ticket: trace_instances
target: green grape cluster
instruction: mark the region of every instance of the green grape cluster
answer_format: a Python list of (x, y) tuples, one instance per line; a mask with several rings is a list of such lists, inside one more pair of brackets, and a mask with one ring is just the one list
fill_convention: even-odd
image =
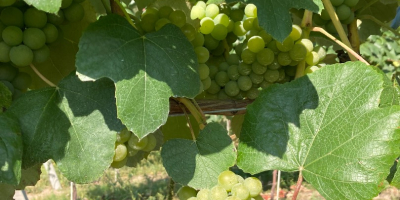
[[(332, 4), (341, 23), (344, 25), (350, 24), (355, 18), (354, 12), (352, 9), (356, 6), (359, 1), (360, 0), (330, 0)], [(323, 9), (320, 15), (315, 13), (313, 15), (313, 22), (318, 26), (324, 27), (327, 31), (334, 34), (338, 32), (337, 31), (332, 22), (327, 10)]]
[(8, 64), (2, 63), (0, 63), (0, 84), (3, 84), (11, 91), (13, 100), (17, 99), (22, 93), (26, 92), (28, 88), (31, 84), (32, 83), (32, 79), (30, 75), (24, 72), (19, 72), (19, 69), (7, 63)]
[(260, 194), (263, 190), (261, 181), (254, 177), (249, 177), (245, 179), (231, 171), (227, 170), (219, 174), (218, 179), (218, 184), (210, 189), (202, 189), (198, 191), (192, 188), (185, 186), (179, 189), (177, 195), (180, 200), (261, 200), (263, 199)]
[(139, 151), (152, 152), (150, 151), (154, 150), (157, 144), (157, 140), (154, 134), (155, 133), (150, 134), (145, 137), (141, 139), (140, 139), (134, 134), (126, 128), (125, 128), (118, 133), (117, 134), (117, 138), (115, 144), (115, 152), (111, 166), (111, 167), (116, 168), (120, 168), (126, 165), (127, 161), (129, 157), (132, 157), (139, 153)]
[(83, 6), (80, 4), (83, 0), (63, 0), (61, 8), (57, 15), (52, 14), (48, 14), (33, 7), (28, 6), (24, 3), (20, 2), (8, 6), (1, 9), (0, 16), (0, 63), (6, 63), (10, 62), (17, 67), (23, 67), (28, 65), (33, 62), (40, 63), (45, 61), (48, 59), (50, 52), (48, 45), (53, 43), (59, 38), (59, 28), (56, 26), (63, 24), (64, 21), (75, 22), (79, 21), (83, 18), (84, 14)]

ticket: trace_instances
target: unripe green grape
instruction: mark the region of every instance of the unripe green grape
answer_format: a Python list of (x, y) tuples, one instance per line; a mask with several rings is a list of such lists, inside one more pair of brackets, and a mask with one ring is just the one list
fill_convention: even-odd
[(269, 42), (273, 41), (272, 40), (272, 36), (265, 31), (266, 30), (262, 30), (258, 32), (257, 35), (260, 36), (264, 41), (266, 46)]
[(208, 76), (209, 78), (209, 67), (205, 64), (199, 64), (199, 68), (198, 70), (200, 79), (203, 80), (207, 78)]
[(72, 4), (73, 0), (62, 0), (61, 8), (64, 9), (68, 7)]
[(341, 23), (344, 24), (349, 24), (354, 21), (355, 17), (355, 16), (354, 12), (351, 12), (350, 16), (346, 19), (345, 20), (341, 20)]
[(231, 10), (230, 18), (235, 22), (239, 21), (243, 21), (242, 20), (244, 16), (244, 11), (241, 9), (235, 9)]
[(157, 143), (156, 136), (155, 138), (154, 134), (150, 134), (146, 136), (148, 139), (147, 145), (141, 150), (144, 151), (149, 152), (153, 150), (154, 150), (155, 146), (156, 148)]
[(274, 53), (271, 49), (267, 48), (265, 48), (258, 52), (256, 56), (257, 62), (265, 66), (269, 65), (274, 61), (274, 57), (275, 57)]
[(232, 196), (236, 196), (243, 200), (245, 200), (249, 198), (250, 196), (250, 194), (248, 190), (244, 185), (245, 184), (239, 183), (238, 183), (233, 186), (231, 191), (232, 195)]
[(256, 88), (252, 87), (254, 88), (252, 88), (245, 93), (247, 94), (245, 94), (248, 99), (256, 99), (258, 96), (260, 91)]
[(200, 6), (193, 6), (191, 10), (190, 16), (192, 20), (199, 19), (201, 19), (205, 17), (205, 9)]
[(121, 168), (125, 166), (127, 162), (127, 157), (121, 161), (113, 161), (110, 166), (113, 168), (117, 169)]
[(197, 193), (196, 198), (197, 196), (197, 200), (209, 200), (210, 198), (210, 190), (208, 189), (202, 189)]
[[(8, 45), (3, 41), (1, 42), (0, 43), (0, 62), (4, 62), (5, 63), (10, 61), (9, 53), (11, 48), (9, 45)], [(1, 73), (0, 76), (1, 78)]]
[(230, 6), (226, 4), (219, 4), (220, 13), (223, 13), (229, 16), (231, 12), (231, 6)]
[[(227, 29), (228, 33), (232, 32), (234, 28), (234, 23), (236, 23), (232, 20), (229, 20), (229, 23)], [(233, 40), (236, 41), (236, 40), (237, 39)]]
[(240, 76), (237, 82), (238, 82), (238, 86), (241, 91), (247, 91), (251, 89), (253, 84), (253, 83), (251, 79), (249, 76)]
[(290, 37), (291, 37), (293, 41), (295, 41), (301, 38), (302, 34), (302, 30), (300, 26), (296, 25), (292, 25), (292, 30), (289, 36)]
[(41, 63), (45, 61), (49, 58), (50, 54), (50, 50), (47, 45), (44, 45), (44, 46), (36, 50), (33, 50), (33, 61), (37, 63)]
[(49, 23), (56, 25), (60, 25), (64, 22), (65, 18), (64, 13), (62, 10), (59, 10), (57, 14), (55, 14), (47, 13), (47, 18)]
[(226, 189), (225, 190), (229, 192), (232, 189), (233, 185), (237, 184), (238, 182), (236, 175), (236, 174), (231, 171), (227, 170), (220, 173), (218, 177), (218, 185), (219, 185)]
[(238, 175), (236, 175), (237, 177), (238, 183), (243, 183), (244, 182), (244, 178), (242, 176)]
[(260, 63), (256, 61), (252, 63), (252, 72), (257, 73), (255, 74), (260, 74), (260, 75), (264, 74), (267, 69), (267, 67), (263, 65), (260, 64)]
[(0, 79), (0, 84), (2, 84), (8, 88), (8, 89), (11, 93), (12, 95), (15, 91), (15, 88), (14, 87), (9, 81), (1, 80)]
[(19, 72), (11, 82), (14, 87), (14, 88), (19, 90), (24, 91), (31, 85), (32, 81), (32, 79), (30, 75), (24, 72)]
[(209, 17), (213, 19), (219, 14), (219, 9), (217, 5), (215, 4), (209, 4), (208, 6), (207, 4), (206, 11), (206, 17)]
[(288, 65), (291, 66), (296, 66), (301, 62), (292, 60), (292, 62)]
[(160, 19), (164, 18), (168, 18), (169, 16), (173, 11), (173, 9), (169, 6), (164, 6), (160, 8), (159, 7), (158, 14)]
[(188, 39), (190, 41), (194, 40), (196, 36), (196, 31), (194, 27), (190, 24), (186, 23), (182, 28), (181, 26), (181, 30)]
[(271, 83), (276, 82), (279, 78), (280, 75), (278, 70), (274, 69), (269, 69), (265, 72), (264, 77), (264, 79), (269, 82)]
[(231, 65), (238, 65), (240, 63), (240, 59), (238, 55), (236, 54), (229, 54), (229, 55), (226, 59), (227, 63)]
[(148, 142), (148, 138), (146, 137), (145, 137), (140, 140), (139, 139), (136, 135), (132, 134), (129, 140), (128, 141), (128, 145), (134, 149), (139, 150), (141, 150), (145, 148)]
[(0, 2), (0, 6), (5, 7), (5, 6), (9, 6), (15, 3), (17, 1), (15, 0), (3, 0), (1, 1)]
[[(148, 12), (150, 13), (144, 14), (142, 15), (140, 25), (143, 30), (148, 33), (148, 32), (152, 32), (156, 30), (156, 24), (159, 19), (158, 17), (158, 13)], [(160, 29), (162, 27), (161, 25)], [(159, 25), (160, 27), (160, 24)]]
[(223, 89), (219, 91), (217, 95), (217, 99), (222, 100), (231, 99), (232, 97), (226, 94), (225, 89)]
[(180, 200), (187, 200), (192, 197), (196, 197), (197, 192), (196, 191), (196, 190), (188, 186), (184, 186), (182, 187), (178, 190), (177, 195), (179, 199)]
[(189, 198), (187, 199), (189, 200), (197, 200), (197, 197), (191, 197)]
[(198, 59), (198, 63), (205, 63), (209, 58), (209, 52), (207, 48), (203, 47), (197, 47), (195, 48), (195, 52), (196, 54)]
[(314, 48), (314, 51), (317, 52), (317, 53), (319, 57), (319, 62), (321, 62), (326, 58), (326, 54), (327, 54), (325, 49), (321, 46), (318, 46)]
[(267, 88), (272, 85), (274, 84), (264, 80), (260, 85), (261, 88), (263, 89)]
[(45, 12), (38, 10), (37, 9), (32, 7), (27, 9), (24, 14), (24, 22), (26, 27), (39, 28), (43, 28), (47, 23), (47, 16)]
[(43, 29), (42, 27), (42, 30), (44, 33), (46, 37), (46, 43), (51, 43), (57, 40), (58, 38), (58, 30), (56, 26), (50, 23), (47, 23)]
[(166, 18), (162, 18), (158, 20), (157, 21), (154, 26), (155, 26), (155, 31), (158, 31), (159, 30), (164, 26), (169, 23), (171, 23), (171, 21)]
[(244, 180), (243, 184), (247, 189), (249, 192), (251, 197), (255, 197), (261, 193), (262, 191), (262, 184), (260, 180), (254, 177), (249, 177)]
[(217, 84), (215, 80), (212, 80), (211, 83), (210, 87), (206, 90), (208, 93), (213, 94), (217, 94), (220, 90), (221, 89), (219, 85)]
[(276, 56), (280, 51), (277, 47), (277, 42), (278, 41), (274, 40), (272, 41), (267, 44), (267, 48), (273, 51)]
[(322, 19), (321, 15), (314, 13), (313, 16), (313, 22), (318, 26), (322, 26), (324, 25), (329, 21), (327, 20)]
[(215, 25), (213, 19), (209, 17), (204, 17), (200, 22), (200, 32), (204, 34), (210, 34), (213, 30)]
[(115, 149), (115, 153), (113, 159), (113, 161), (121, 161), (126, 158), (127, 154), (127, 147), (122, 143), (123, 144), (118, 144)]
[(254, 36), (250, 38), (248, 42), (248, 49), (253, 52), (256, 53), (257, 53), (264, 49), (265, 44), (263, 39), (259, 36)]
[(262, 83), (263, 79), (264, 81), (264, 76), (259, 74), (257, 74), (253, 72), (249, 74), (249, 76), (252, 81), (253, 85), (255, 84), (259, 84)]
[(186, 16), (184, 12), (180, 10), (176, 10), (172, 12), (169, 16), (169, 20), (174, 24), (179, 27), (181, 27), (185, 25), (186, 23)]
[(216, 83), (220, 86), (223, 87), (230, 81), (229, 77), (226, 71), (220, 71), (216, 74), (215, 79)]
[(225, 199), (226, 200), (241, 200), (239, 197), (235, 196), (230, 196)]
[(250, 29), (246, 34), (246, 39), (247, 43), (248, 41), (251, 37), (255, 36), (259, 37), (258, 34), (259, 31), (255, 29)]
[(338, 33), (335, 26), (334, 25), (332, 21), (329, 21), (325, 26), (325, 30), (328, 32), (332, 34), (334, 34)]
[(244, 43), (240, 43), (238, 44), (234, 47), (235, 54), (236, 53), (240, 58), (241, 56), (241, 54), (243, 50), (244, 45), (245, 47)]
[(256, 58), (256, 54), (248, 49), (247, 48), (243, 50), (241, 56), (242, 59), (244, 63), (248, 64), (252, 64), (255, 60)]
[(292, 38), (291, 37), (287, 37), (282, 43), (278, 42), (276, 44), (277, 48), (282, 52), (287, 52), (291, 50), (289, 49), (292, 49), (294, 45), (294, 42)]
[(245, 30), (249, 30), (253, 28), (253, 23), (255, 19), (256, 18), (250, 17), (246, 18), (243, 22), (243, 27)]
[(142, 14), (141, 13), (141, 18), (142, 18), (149, 14), (151, 15), (155, 15), (153, 14), (157, 15), (158, 18), (158, 9), (154, 7), (150, 6), (149, 7), (148, 6)]
[(331, 19), (329, 14), (326, 9), (323, 9), (321, 12), (321, 18), (324, 20), (330, 21)]
[(222, 40), (226, 38), (227, 34), (227, 27), (223, 26), (225, 25), (220, 24), (216, 24), (214, 27), (214, 28), (211, 33), (212, 37), (218, 40)]
[(296, 61), (301, 61), (305, 59), (308, 53), (308, 50), (304, 44), (300, 43), (296, 43), (293, 47), (289, 52), (289, 57), (290, 55), (291, 60)]
[(136, 155), (140, 150), (133, 149), (132, 147), (128, 145), (127, 147), (128, 151), (128, 155), (126, 156), (132, 157)]
[(125, 128), (118, 133), (117, 132), (117, 137), (116, 142), (118, 143), (122, 143), (120, 144), (127, 142), (131, 136), (132, 133), (125, 127)]
[(343, 4), (344, 0), (330, 0), (333, 6), (337, 7), (338, 6), (342, 4)]
[(214, 79), (215, 76), (218, 72), (219, 71), (217, 66), (213, 65), (208, 65), (209, 67), (209, 77), (213, 79)]
[(203, 34), (199, 32), (198, 31), (195, 35), (194, 41), (193, 39), (191, 42), (194, 48), (195, 47), (203, 46), (204, 44), (205, 39)]
[(320, 68), (314, 65), (312, 66), (307, 66), (305, 70), (305, 74), (313, 73), (314, 72), (320, 69)]
[(210, 88), (211, 84), (211, 79), (212, 78), (208, 77), (202, 80), (201, 81), (203, 86), (203, 90), (206, 90)]
[(244, 10), (246, 16), (249, 17), (257, 17), (257, 7), (253, 4), (247, 4), (245, 8), (245, 12)]
[(3, 30), (2, 35), (3, 40), (6, 44), (10, 46), (14, 46), (19, 45), (22, 41), (23, 37), (23, 33), (21, 29), (19, 27), (15, 26), (8, 26)]
[(21, 67), (29, 65), (33, 60), (33, 54), (32, 50), (28, 47), (24, 45), (18, 45), (20, 46), (16, 46), (12, 47), (9, 54), (11, 62), (15, 64), (16, 66)]
[(244, 29), (242, 21), (238, 21), (236, 22), (235, 22), (233, 30), (234, 34), (238, 36), (244, 36), (246, 34), (247, 30), (245, 29)]
[(278, 63), (282, 66), (286, 66), (290, 64), (292, 61), (291, 57), (290, 56), (289, 52), (282, 52), (278, 54), (277, 59)]
[(27, 28), (23, 33), (23, 40), (24, 44), (33, 50), (38, 49), (44, 46), (46, 42), (46, 36), (44, 32), (40, 29), (36, 28)]
[(319, 61), (319, 56), (317, 52), (312, 51), (311, 54), (307, 55), (306, 59), (305, 60), (308, 65), (313, 66), (313, 65), (317, 65)]
[(281, 68), (281, 66), (278, 61), (277, 57), (276, 56), (274, 60), (269, 66), (268, 64), (268, 69), (277, 69)]
[(214, 38), (209, 34), (204, 36), (206, 37), (205, 38), (204, 45), (207, 49), (212, 50), (216, 49), (219, 45), (220, 41), (215, 39), (216, 38)]
[(198, 6), (203, 7), (201, 8), (206, 9), (207, 6), (205, 2), (203, 1), (197, 1), (195, 5)]
[(236, 65), (232, 65), (228, 68), (227, 72), (229, 79), (235, 81), (240, 77), (240, 75), (238, 71), (238, 66)]
[(246, 76), (250, 74), (252, 72), (252, 68), (251, 64), (241, 63), (240, 63), (238, 67), (238, 71), (240, 75)]
[(21, 10), (15, 7), (7, 7), (2, 10), (0, 15), (0, 19), (3, 24), (7, 26), (16, 26), (20, 28), (24, 28), (24, 23), (23, 14)]
[(351, 15), (352, 12), (349, 6), (343, 4), (343, 5), (338, 6), (336, 10), (337, 15), (339, 19), (340, 20), (344, 20), (348, 19)]
[(228, 81), (230, 82), (226, 83), (224, 90), (227, 95), (233, 97), (239, 94), (240, 90), (236, 81)]
[[(313, 52), (314, 46), (311, 40), (304, 38), (302, 39), (297, 41), (296, 44), (302, 44), (305, 48), (306, 46), (307, 54), (309, 54), (311, 53), (312, 50)], [(293, 58), (292, 58), (293, 60), (298, 61), (300, 60), (297, 60)]]
[(360, 0), (344, 0), (344, 4), (350, 7), (352, 7), (356, 6), (359, 1)]
[(8, 64), (0, 64), (0, 80), (9, 81), (9, 82), (13, 80), (16, 76), (18, 73), (18, 69)]
[(227, 192), (226, 191), (223, 187), (216, 185), (218, 186), (214, 186), (210, 191), (210, 199), (217, 200), (225, 200), (228, 196)]
[(213, 20), (215, 25), (220, 24), (225, 25), (223, 26), (228, 27), (229, 23), (229, 18), (226, 14), (222, 13), (218, 14)]
[(280, 69), (278, 70), (279, 72), (279, 79), (277, 80), (278, 82), (284, 80), (285, 76), (286, 76), (285, 71), (284, 69)]

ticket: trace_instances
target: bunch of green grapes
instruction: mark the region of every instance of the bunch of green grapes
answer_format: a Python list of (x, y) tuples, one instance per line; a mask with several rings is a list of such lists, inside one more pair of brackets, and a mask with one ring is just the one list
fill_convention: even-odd
[(74, 22), (80, 21), (84, 15), (84, 11), (81, 4), (82, 0), (63, 0), (61, 8), (57, 15), (52, 14), (48, 14), (33, 7), (27, 6), (25, 3), (19, 2), (13, 5), (12, 4), (2, 9), (0, 15), (0, 63), (6, 63), (10, 62), (17, 67), (23, 67), (28, 65), (33, 62), (41, 63), (47, 60), (50, 53), (48, 45), (56, 41), (59, 36), (59, 30), (57, 26), (61, 24), (65, 21)]
[(18, 68), (12, 66), (12, 65), (8, 64), (0, 63), (0, 84), (3, 84), (11, 91), (13, 100), (17, 99), (22, 93), (27, 91), (28, 88), (32, 82), (32, 77), (28, 74), (23, 72), (19, 72)]
[[(360, 0), (330, 0), (332, 4), (333, 5), (337, 15), (342, 24), (345, 25), (350, 24), (355, 18), (354, 11), (351, 9), (356, 6), (359, 1)], [(323, 9), (321, 13), (322, 14), (315, 14), (314, 12), (313, 18), (313, 22), (318, 26), (324, 26), (327, 31), (331, 33), (337, 33), (337, 31), (332, 22), (327, 10)]]
[(157, 140), (154, 134), (155, 133), (150, 134), (145, 137), (141, 139), (140, 139), (134, 134), (126, 128), (125, 127), (121, 132), (117, 133), (117, 138), (115, 144), (115, 152), (111, 166), (111, 167), (116, 168), (120, 168), (126, 165), (127, 161), (129, 157), (133, 157), (141, 151), (148, 152), (150, 152), (155, 149), (155, 148), (157, 144)]
[(217, 185), (210, 189), (202, 189), (198, 191), (192, 188), (185, 186), (180, 189), (177, 194), (180, 200), (261, 200), (263, 199), (260, 194), (263, 190), (261, 181), (254, 177), (249, 177), (245, 179), (231, 171), (225, 171), (220, 173), (218, 177), (218, 185)]

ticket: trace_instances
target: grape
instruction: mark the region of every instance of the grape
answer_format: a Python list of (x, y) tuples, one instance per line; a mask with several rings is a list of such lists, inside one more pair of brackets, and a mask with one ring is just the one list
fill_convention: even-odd
[(241, 21), (242, 21), (244, 15), (244, 11), (241, 9), (234, 9), (232, 10), (231, 11), (230, 17), (234, 22)]
[(127, 142), (131, 136), (132, 133), (126, 128), (125, 128), (122, 130), (118, 133), (117, 132), (117, 137), (116, 142), (118, 143), (122, 143), (120, 144)]
[(190, 16), (192, 20), (199, 19), (201, 19), (205, 17), (205, 9), (203, 7), (199, 6), (193, 6), (191, 10)]
[(215, 200), (226, 200), (224, 199), (228, 197), (228, 195), (226, 191), (223, 187), (216, 185), (218, 186), (214, 186), (210, 191), (210, 199)]
[(352, 7), (356, 6), (359, 1), (360, 0), (344, 0), (344, 4), (350, 7)]
[(234, 23), (234, 26), (233, 31), (235, 35), (240, 36), (244, 36), (246, 33), (247, 32), (245, 28), (244, 30), (243, 23), (242, 21), (238, 21)]
[(210, 34), (213, 30), (215, 25), (213, 19), (209, 17), (207, 17), (203, 18), (200, 22), (200, 32), (204, 34)]
[(7, 26), (16, 26), (20, 28), (24, 28), (24, 23), (23, 14), (21, 10), (15, 7), (7, 7), (2, 10), (0, 15), (0, 19), (3, 24)]
[(266, 30), (262, 30), (258, 32), (257, 35), (261, 37), (264, 41), (266, 45), (270, 42), (272, 41), (272, 36), (265, 31)]
[(317, 52), (312, 51), (311, 54), (307, 55), (306, 59), (305, 60), (307, 64), (311, 66), (313, 65), (317, 65), (320, 59), (319, 60), (319, 56)]
[(226, 83), (224, 90), (227, 95), (233, 97), (239, 94), (240, 90), (236, 81), (228, 81), (230, 82)]
[(116, 169), (117, 169), (121, 168), (125, 166), (127, 162), (127, 157), (121, 161), (113, 161), (110, 166)]
[(176, 10), (172, 12), (169, 16), (169, 20), (174, 24), (179, 27), (181, 27), (185, 25), (186, 23), (186, 16), (184, 12), (180, 10)]
[(326, 58), (326, 54), (327, 54), (324, 48), (320, 46), (318, 46), (314, 48), (314, 51), (317, 52), (317, 53), (319, 57), (319, 62), (321, 62)]
[(72, 3), (68, 8), (64, 9), (65, 19), (66, 19), (71, 22), (78, 22), (82, 20), (84, 16), (84, 9), (82, 5), (78, 3)]
[(204, 45), (207, 49), (212, 50), (216, 49), (219, 45), (220, 41), (215, 39), (216, 38), (214, 38), (209, 34), (204, 36), (206, 37), (205, 38)]
[(32, 50), (28, 47), (24, 45), (18, 45), (20, 46), (16, 46), (12, 47), (9, 54), (11, 62), (15, 64), (17, 66), (21, 67), (29, 65), (33, 60), (33, 54)]
[(248, 17), (257, 17), (257, 7), (253, 4), (247, 4), (245, 8), (245, 15)]
[(12, 94), (15, 92), (15, 88), (14, 87), (9, 81), (1, 80), (0, 79), (0, 84), (1, 84), (5, 85)]
[(336, 10), (337, 15), (340, 20), (344, 20), (350, 17), (351, 15), (351, 10), (349, 6), (343, 4), (343, 5), (338, 6)]
[(286, 70), (282, 69), (277, 70), (279, 71), (279, 79), (277, 80), (278, 82), (284, 80), (285, 76), (286, 77), (285, 71)]
[(238, 65), (240, 63), (240, 59), (238, 55), (236, 54), (229, 54), (229, 55), (226, 59), (227, 63), (231, 65)]
[(191, 42), (194, 47), (196, 47), (203, 46), (204, 44), (205, 39), (203, 34), (199, 32), (198, 31), (195, 35), (194, 41), (193, 39)]
[(227, 170), (220, 173), (218, 177), (218, 184), (224, 188), (225, 188), (226, 191), (231, 191), (233, 185), (237, 184), (238, 182), (236, 175), (236, 174), (231, 171)]
[(231, 99), (232, 97), (226, 94), (225, 90), (223, 89), (219, 91), (217, 95), (217, 99), (222, 100)]
[(240, 75), (246, 76), (250, 74), (252, 70), (252, 66), (249, 64), (244, 63), (240, 63), (238, 67), (238, 71)]
[(129, 145), (127, 146), (128, 152), (128, 156), (131, 157), (135, 156), (139, 151), (139, 150), (134, 149), (130, 146)]
[(203, 90), (205, 90), (209, 89), (209, 88), (211, 85), (211, 79), (212, 78), (208, 77), (205, 79), (201, 80), (203, 86)]
[(42, 30), (44, 33), (46, 37), (46, 43), (51, 43), (57, 40), (58, 36), (58, 30), (56, 26), (52, 24), (48, 23), (47, 23), (43, 29), (42, 27)]
[(218, 7), (219, 5), (220, 12), (226, 14), (226, 15), (230, 15), (231, 9), (231, 7), (229, 5), (225, 4), (219, 4)]
[(242, 176), (238, 175), (236, 175), (237, 177), (238, 183), (243, 183), (244, 182), (244, 178)]
[(248, 44), (248, 40), (252, 37), (255, 36), (259, 36), (257, 35), (259, 31), (254, 29), (249, 30), (246, 34), (246, 40)]
[(127, 155), (127, 146), (126, 148), (125, 144), (118, 144), (115, 149), (115, 153), (113, 159), (113, 161), (122, 161)]
[(264, 76), (259, 74), (257, 74), (253, 72), (249, 74), (249, 76), (252, 81), (253, 85), (255, 84), (259, 84), (264, 80)]
[(220, 71), (216, 74), (215, 79), (216, 83), (220, 86), (223, 87), (230, 81), (229, 77), (226, 71)]
[(253, 25), (255, 18), (251, 17), (246, 18), (243, 22), (243, 27), (245, 30), (249, 30), (253, 28)]
[(256, 61), (252, 63), (252, 71), (257, 74), (264, 74), (267, 69), (267, 67), (263, 65), (260, 64), (260, 63)]
[(17, 1), (15, 0), (3, 0), (1, 1), (0, 2), (0, 6), (4, 6), (3, 7), (12, 5), (13, 4)]
[(173, 9), (169, 6), (164, 6), (160, 8), (159, 8), (158, 12), (159, 18), (168, 18), (169, 16), (173, 11)]
[(0, 62), (4, 62), (5, 63), (10, 61), (9, 53), (11, 48), (11, 47), (7, 45), (3, 40), (1, 43), (0, 41)]
[(306, 67), (305, 72), (307, 74), (311, 73), (320, 69), (319, 67), (318, 69), (318, 67), (314, 65), (315, 66), (310, 66)]
[(207, 78), (208, 76), (209, 78), (209, 67), (205, 64), (199, 64), (199, 68), (198, 70), (200, 79), (203, 80)]
[(246, 97), (249, 99), (253, 99), (257, 98), (259, 94), (259, 90), (258, 89), (253, 87), (254, 88), (252, 88), (246, 92)]
[(162, 27), (169, 23), (171, 23), (171, 21), (165, 18), (162, 18), (158, 20), (157, 21), (154, 26), (155, 30), (156, 31), (160, 30)]
[[(24, 14), (24, 22), (27, 27), (38, 28), (43, 28), (47, 23), (47, 16), (45, 12), (38, 10), (37, 9), (32, 7), (32, 8), (27, 9)], [(67, 14), (65, 13), (64, 13), (65, 15)]]
[(325, 25), (328, 21), (329, 20), (326, 20), (322, 19), (320, 15), (315, 13), (313, 15), (313, 21), (316, 25), (321, 26)]
[(24, 72), (19, 72), (16, 76), (11, 82), (15, 89), (22, 90), (20, 91), (25, 91), (31, 84), (32, 83), (32, 79), (30, 75)]
[(274, 60), (269, 66), (268, 64), (268, 69), (277, 69), (281, 68), (281, 66), (278, 61), (277, 57), (276, 56)]
[(250, 38), (248, 42), (248, 46), (249, 50), (255, 53), (257, 53), (264, 49), (265, 44), (263, 39), (259, 36), (254, 36)]
[(247, 189), (249, 192), (251, 197), (254, 197), (258, 195), (262, 192), (262, 184), (260, 180), (256, 178), (252, 177), (249, 177), (244, 180), (243, 184)]
[(290, 37), (291, 37), (293, 41), (295, 41), (301, 38), (302, 34), (302, 30), (300, 26), (296, 25), (292, 25), (292, 30), (289, 36)]
[(209, 200), (210, 192), (210, 190), (208, 189), (201, 189), (197, 194), (197, 200)]
[(189, 200), (197, 200), (197, 197), (191, 197), (189, 198), (187, 199)]
[(292, 62), (289, 52), (282, 52), (278, 54), (277, 59), (278, 63), (282, 66), (284, 66), (288, 65)]
[(190, 41), (194, 40), (196, 36), (196, 31), (194, 27), (190, 24), (186, 23), (182, 28), (181, 26), (181, 30), (188, 39)]
[(277, 48), (282, 52), (287, 52), (291, 49), (293, 48), (294, 44), (294, 42), (292, 38), (291, 37), (287, 37), (282, 43), (278, 42), (276, 44)]
[(288, 65), (291, 66), (297, 66), (299, 63), (299, 61), (295, 61), (291, 60), (293, 61)]
[(213, 94), (217, 94), (220, 90), (221, 89), (219, 85), (217, 84), (215, 80), (212, 80), (211, 83), (210, 87), (206, 90), (208, 93)]
[(335, 34), (337, 33), (337, 31), (332, 21), (329, 21), (325, 26), (326, 31), (330, 33)]
[(250, 196), (249, 190), (243, 185), (245, 184), (239, 183), (235, 184), (232, 188), (232, 192), (231, 190), (232, 196), (236, 196), (240, 198), (241, 199), (245, 200), (249, 198)]
[(264, 79), (269, 82), (272, 83), (278, 80), (279, 79), (279, 75), (280, 75), (278, 70), (274, 69), (268, 69), (264, 75)]
[(64, 22), (65, 18), (64, 13), (62, 10), (59, 10), (57, 14), (53, 14), (47, 13), (47, 18), (49, 23), (56, 25), (60, 25)]
[(229, 23), (229, 18), (226, 14), (222, 13), (220, 14), (218, 14), (214, 19), (214, 21), (213, 19), (215, 25), (220, 24), (225, 25), (223, 26), (228, 27)]
[(267, 81), (264, 80), (260, 85), (260, 87), (264, 89), (267, 88), (273, 84), (274, 83), (271, 83)]
[(241, 200), (239, 197), (235, 196), (230, 196), (225, 199), (226, 200)]
[(204, 9), (206, 9), (207, 6), (205, 2), (203, 1), (199, 1), (194, 5), (202, 7)]
[(73, 0), (62, 0), (61, 8), (64, 9), (68, 7), (72, 4)]
[(208, 6), (207, 4), (206, 11), (206, 17), (209, 17), (213, 19), (214, 18), (219, 14), (219, 9), (217, 5), (215, 4), (209, 4)]
[(337, 7), (338, 6), (342, 4), (343, 4), (344, 0), (330, 0), (333, 6)]
[(238, 66), (236, 65), (232, 65), (228, 68), (227, 72), (229, 79), (235, 81), (240, 77), (240, 75), (238, 71)]
[(301, 61), (305, 59), (308, 53), (308, 51), (306, 47), (301, 43), (296, 43), (293, 47), (289, 52), (289, 57), (290, 55), (291, 60), (296, 61)]
[[(154, 9), (147, 9), (142, 15), (140, 23), (141, 28), (146, 32), (151, 32), (155, 30), (156, 30), (156, 24), (159, 19), (158, 14), (158, 10)], [(163, 27), (161, 26), (163, 25), (159, 24), (160, 27), (159, 28)]]
[(41, 30), (37, 28), (29, 28), (25, 30), (23, 34), (23, 41), (25, 45), (34, 50), (35, 49), (37, 49), (42, 48), (46, 41), (46, 37), (45, 33)]
[(263, 49), (257, 53), (256, 58), (258, 63), (262, 64), (262, 65), (266, 66), (272, 63), (274, 59), (274, 53), (271, 49), (267, 48), (265, 48)]
[(205, 63), (209, 58), (209, 50), (208, 52), (207, 48), (203, 47), (197, 47), (195, 48), (195, 52), (196, 54), (198, 59), (198, 63)]
[(157, 144), (156, 136), (155, 138), (154, 134), (150, 134), (146, 136), (148, 139), (147, 145), (141, 150), (148, 152), (152, 151), (156, 146)]
[(224, 25), (220, 24), (216, 24), (214, 27), (214, 28), (211, 33), (211, 34), (214, 38), (218, 40), (222, 40), (226, 38), (227, 34), (227, 29)]
[(213, 79), (214, 79), (214, 78), (218, 71), (219, 71), (217, 66), (213, 65), (208, 65), (209, 67), (209, 77)]
[[(227, 29), (228, 33), (232, 32), (234, 28), (234, 22), (231, 20), (229, 20), (229, 25), (228, 23)], [(234, 41), (236, 41), (237, 37), (236, 38)]]
[(196, 197), (196, 192), (197, 194), (196, 190), (188, 186), (184, 186), (182, 187), (178, 190), (177, 195), (180, 200), (187, 200), (191, 197)]
[[(312, 42), (311, 41), (311, 40), (305, 38), (300, 40), (299, 40), (295, 43), (298, 44), (302, 44), (305, 48), (306, 46), (307, 52), (307, 54), (311, 53), (312, 49), (313, 51), (314, 46)], [(294, 60), (298, 61), (298, 60), (291, 58)]]
[(347, 19), (340, 21), (344, 24), (349, 24), (354, 21), (355, 17), (354, 11), (353, 13), (352, 11), (350, 15)]
[(145, 148), (148, 142), (148, 138), (146, 137), (142, 138), (144, 139), (139, 140), (139, 138), (135, 135), (133, 133), (128, 141), (128, 145), (134, 149), (137, 150), (141, 150)]
[(331, 19), (329, 14), (326, 9), (323, 9), (321, 12), (321, 18), (324, 20), (330, 21)]
[(1, 64), (0, 67), (0, 80), (8, 81), (12, 81), (17, 74), (18, 73), (18, 69), (7, 64)]
[(280, 51), (277, 47), (277, 41), (274, 40), (272, 41), (269, 43), (268, 42), (267, 48), (273, 51), (275, 55), (276, 53), (277, 55)]
[(8, 26), (3, 30), (2, 35), (3, 40), (7, 45), (12, 46), (18, 45), (22, 42), (23, 36), (22, 30), (18, 27), (14, 26)]
[(241, 56), (242, 59), (244, 63), (249, 64), (253, 63), (254, 62), (256, 58), (256, 54), (251, 51), (250, 50), (246, 48), (246, 49), (243, 50)]
[(45, 45), (41, 48), (36, 50), (33, 50), (33, 57), (34, 55), (33, 60), (34, 62), (41, 63), (47, 60), (50, 54), (50, 50), (47, 45)]

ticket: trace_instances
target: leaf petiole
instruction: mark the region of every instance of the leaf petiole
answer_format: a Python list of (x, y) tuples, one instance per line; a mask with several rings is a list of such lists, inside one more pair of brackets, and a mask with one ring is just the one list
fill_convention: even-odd
[(50, 81), (38, 71), (36, 67), (31, 63), (30, 66), (31, 68), (38, 76), (39, 77), (46, 83), (50, 86), (53, 87), (57, 87), (55, 84)]

